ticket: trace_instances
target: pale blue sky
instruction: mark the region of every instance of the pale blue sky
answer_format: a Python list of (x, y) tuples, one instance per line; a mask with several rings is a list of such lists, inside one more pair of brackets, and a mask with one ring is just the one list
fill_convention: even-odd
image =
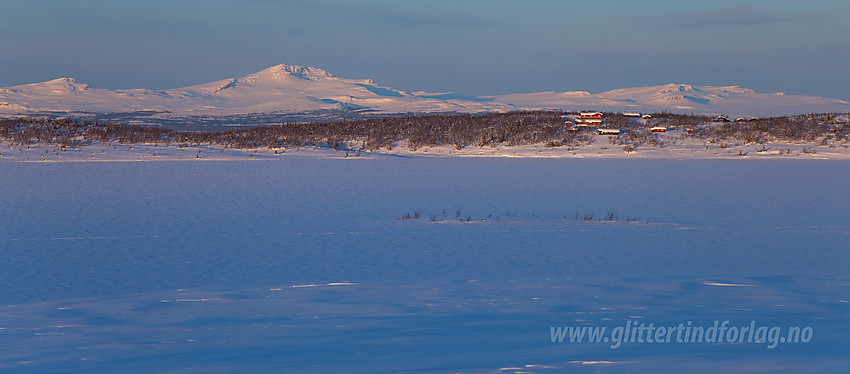
[(451, 91), (474, 95), (548, 91), (586, 90), (597, 92), (616, 88), (671, 83), (690, 83), (698, 85), (739, 85), (765, 92), (784, 92), (850, 99), (850, 4), (846, 0), (674, 1), (435, 0), (423, 1), (387, 0), (290, 0), (161, 0), (139, 1), (93, 0), (2, 0), (0, 7), (0, 87), (70, 76), (96, 87), (165, 89), (241, 76), (281, 63), (316, 66), (346, 78), (374, 78), (377, 83), (403, 90)]

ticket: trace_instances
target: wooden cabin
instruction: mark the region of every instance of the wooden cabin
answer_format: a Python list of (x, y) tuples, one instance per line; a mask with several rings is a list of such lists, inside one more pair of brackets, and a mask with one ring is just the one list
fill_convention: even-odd
[(576, 122), (576, 126), (600, 126), (605, 122), (601, 119), (591, 119), (579, 118), (574, 122)]
[(604, 116), (604, 114), (600, 112), (580, 112), (579, 117), (579, 119), (599, 119), (601, 120)]

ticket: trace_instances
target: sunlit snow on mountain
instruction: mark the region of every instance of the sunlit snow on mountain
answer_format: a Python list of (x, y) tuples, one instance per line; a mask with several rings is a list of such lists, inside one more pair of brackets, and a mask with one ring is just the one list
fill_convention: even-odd
[[(380, 114), (454, 112), (462, 113), (495, 112), (530, 109), (637, 111), (649, 112), (666, 110), (674, 112), (764, 116), (821, 112), (850, 112), (850, 103), (837, 99), (776, 93), (760, 93), (736, 86), (695, 86), (680, 84), (618, 89), (600, 93), (592, 93), (585, 91), (545, 92), (474, 97), (450, 93), (407, 92), (376, 84), (370, 79), (353, 79), (341, 78), (319, 68), (280, 64), (240, 78), (231, 78), (193, 86), (165, 90), (96, 88), (67, 77), (31, 84), (0, 88), (0, 115), (12, 115), (142, 113), (149, 117), (164, 118), (178, 118), (191, 123), (193, 119), (235, 116), (259, 116), (275, 114), (311, 113), (316, 114), (328, 112)], [(280, 118), (272, 116), (267, 119), (272, 122)]]

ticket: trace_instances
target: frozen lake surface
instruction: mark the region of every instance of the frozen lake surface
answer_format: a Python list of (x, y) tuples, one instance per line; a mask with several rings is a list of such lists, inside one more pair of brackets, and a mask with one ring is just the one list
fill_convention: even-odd
[[(116, 372), (480, 373), (633, 372), (844, 372), (850, 363), (846, 348), (850, 340), (850, 162), (815, 160), (663, 160), (436, 158), (383, 156), (370, 159), (285, 158), (271, 161), (0, 163), (0, 371), (25, 373)], [(812, 327), (810, 342), (783, 343), (769, 350), (766, 343), (625, 343), (613, 350), (608, 343), (552, 343), (551, 326), (618, 327), (632, 321), (666, 327), (686, 323), (708, 327), (717, 320), (740, 326)], [(598, 221), (611, 212), (618, 217), (615, 222)], [(422, 214), (419, 220), (398, 219), (415, 212)]]

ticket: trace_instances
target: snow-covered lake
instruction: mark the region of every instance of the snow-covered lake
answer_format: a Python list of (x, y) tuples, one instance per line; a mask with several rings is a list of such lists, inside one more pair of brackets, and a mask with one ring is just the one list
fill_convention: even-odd
[[(850, 340), (850, 162), (817, 160), (651, 160), (380, 157), (365, 159), (326, 159), (295, 156), (269, 161), (0, 163), (0, 371), (25, 373), (104, 372), (490, 373), (623, 372), (844, 372), (850, 363), (846, 348)], [(552, 343), (550, 327), (582, 326), (615, 328), (631, 322), (669, 326), (685, 323), (708, 327), (717, 320), (740, 326), (812, 327), (810, 342), (780, 343), (770, 350), (765, 343), (624, 343), (614, 350), (609, 343)], [(618, 217), (615, 222), (598, 221), (611, 212)], [(420, 220), (399, 219), (419, 211)]]

